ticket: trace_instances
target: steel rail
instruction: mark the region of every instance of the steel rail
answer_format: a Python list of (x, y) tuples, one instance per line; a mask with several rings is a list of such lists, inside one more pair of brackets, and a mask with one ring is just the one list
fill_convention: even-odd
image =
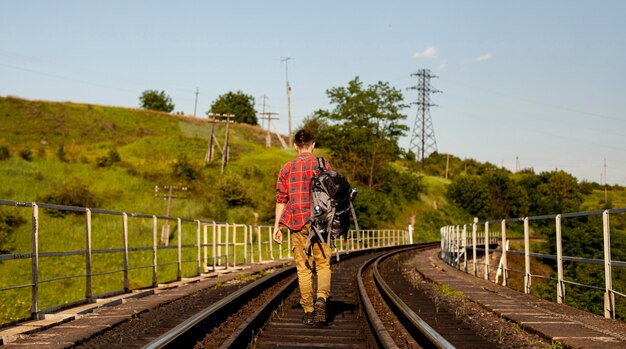
[[(422, 319), (411, 309), (406, 304), (399, 296), (397, 296), (384, 280), (378, 270), (379, 264), (385, 259), (395, 254), (408, 251), (417, 247), (410, 247), (408, 248), (391, 252), (377, 258), (373, 266), (373, 273), (375, 282), (381, 293), (385, 299), (389, 300), (388, 303), (395, 313), (403, 317), (410, 326), (405, 326), (410, 334), (419, 342), (421, 338), (428, 340), (434, 347), (442, 349), (456, 348)], [(420, 245), (416, 248), (425, 248), (427, 246)], [(436, 244), (431, 245), (436, 247)]]
[(357, 275), (358, 290), (362, 306), (363, 306), (365, 315), (371, 330), (377, 335), (375, 337), (377, 344), (386, 349), (392, 349), (399, 348), (392, 338), (376, 311), (368, 294), (363, 281), (363, 272), (379, 257), (377, 256), (370, 259), (359, 268)]
[(147, 349), (152, 349), (170, 347), (172, 348), (186, 346), (186, 344), (192, 345), (196, 343), (197, 338), (189, 338), (189, 334), (193, 328), (201, 326), (210, 321), (214, 321), (225, 317), (219, 314), (222, 313), (229, 307), (239, 309), (237, 305), (243, 303), (245, 299), (249, 298), (252, 292), (264, 289), (267, 285), (275, 283), (277, 280), (286, 278), (295, 273), (295, 266), (291, 266), (271, 274), (266, 275), (259, 279), (239, 289), (230, 295), (214, 303), (209, 307), (193, 316), (167, 332), (147, 345), (142, 348)]
[[(178, 325), (142, 348), (144, 349), (167, 348), (174, 348), (192, 346), (213, 328), (210, 324), (214, 323), (218, 325), (230, 315), (240, 309), (241, 305), (261, 293), (263, 289), (275, 284), (279, 280), (288, 278), (295, 273), (295, 266), (289, 266), (275, 273), (266, 276), (249, 284), (217, 302)], [(297, 277), (290, 281), (279, 290), (261, 306), (220, 345), (220, 347), (237, 348), (244, 346), (252, 340), (252, 336), (262, 327), (264, 322), (269, 318), (278, 305), (297, 285)], [(353, 252), (344, 254), (340, 261), (332, 260), (332, 264), (373, 251), (383, 251), (394, 247), (383, 247), (370, 250), (351, 251)], [(201, 333), (193, 334), (195, 328), (202, 328)]]

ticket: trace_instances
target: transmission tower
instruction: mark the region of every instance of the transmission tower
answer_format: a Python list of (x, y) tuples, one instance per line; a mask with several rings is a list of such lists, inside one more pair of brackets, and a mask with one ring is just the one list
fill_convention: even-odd
[(434, 130), (430, 114), (430, 107), (437, 105), (430, 103), (430, 94), (442, 92), (433, 88), (430, 84), (430, 78), (437, 78), (437, 76), (431, 74), (430, 70), (426, 69), (421, 69), (416, 73), (410, 75), (413, 77), (419, 77), (418, 85), (409, 87), (408, 89), (418, 91), (418, 100), (412, 104), (418, 105), (418, 110), (413, 128), (408, 150), (413, 152), (416, 156), (418, 161), (422, 161), (433, 152), (437, 152), (437, 148)]

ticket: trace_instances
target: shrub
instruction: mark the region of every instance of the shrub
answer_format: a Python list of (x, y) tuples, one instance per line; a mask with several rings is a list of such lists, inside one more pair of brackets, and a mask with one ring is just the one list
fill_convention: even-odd
[(10, 152), (8, 146), (4, 145), (0, 146), (0, 160), (5, 160), (10, 158)]
[(58, 148), (56, 154), (57, 158), (62, 162), (68, 162), (67, 157), (65, 152), (64, 145), (60, 144)]
[(188, 159), (186, 155), (183, 155), (173, 163), (172, 168), (172, 173), (174, 177), (191, 181), (196, 179), (200, 177), (200, 171), (196, 169), (193, 165)]
[(32, 161), (33, 157), (32, 152), (29, 148), (23, 148), (19, 153), (21, 158), (25, 160), (26, 161)]
[(235, 207), (249, 205), (253, 202), (248, 192), (246, 185), (243, 179), (237, 175), (223, 175), (218, 181), (216, 187), (221, 197), (228, 207)]
[[(57, 186), (51, 192), (38, 197), (38, 201), (51, 204), (63, 205), (67, 206), (90, 207), (97, 206), (96, 197), (89, 189), (88, 186), (77, 179), (70, 179), (68, 184)], [(50, 215), (56, 217), (64, 217), (68, 211), (56, 210), (45, 210)]]
[(26, 220), (22, 217), (18, 215), (8, 211), (4, 210), (0, 210), (0, 254), (4, 254), (13, 252), (14, 247), (12, 246), (13, 240), (12, 234), (14, 229), (26, 223)]
[(96, 158), (96, 166), (101, 167), (109, 167), (113, 165), (113, 164), (121, 161), (121, 157), (116, 149), (113, 149), (108, 152), (107, 156), (103, 156)]
[(113, 164), (107, 156), (101, 156), (96, 158), (95, 163), (97, 167), (109, 167)]
[(121, 160), (121, 158), (119, 152), (115, 149), (111, 149), (108, 153), (108, 157), (112, 163), (120, 162)]

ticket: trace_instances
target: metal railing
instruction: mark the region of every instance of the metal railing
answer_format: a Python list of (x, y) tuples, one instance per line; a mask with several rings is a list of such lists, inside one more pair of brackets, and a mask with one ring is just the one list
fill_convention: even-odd
[[(0, 324), (30, 319), (68, 307), (93, 302), (97, 299), (127, 293), (137, 289), (156, 287), (160, 284), (236, 268), (243, 264), (256, 263), (292, 257), (291, 238), (287, 237), (286, 242), (280, 245), (272, 243), (273, 227), (238, 224), (183, 218), (41, 203), (0, 200), (0, 206), (11, 206), (31, 211), (21, 213), (30, 216), (31, 227), (24, 226), (15, 232), (23, 244), (30, 234), (30, 250), (0, 255), (0, 308), (12, 303), (17, 310), (0, 312)], [(336, 241), (336, 251), (345, 251), (412, 243), (411, 226), (408, 230), (350, 230), (346, 241)], [(161, 240), (160, 228), (172, 221), (175, 227), (164, 244)], [(43, 211), (64, 213), (65, 219), (41, 213)], [(65, 289), (62, 302), (57, 301), (58, 295), (50, 295)], [(62, 283), (64, 288), (54, 286)]]
[[(604, 291), (604, 317), (609, 318), (616, 318), (616, 295), (626, 298), (625, 294), (613, 288), (614, 272), (613, 267), (626, 268), (626, 262), (612, 260), (611, 245), (611, 228), (610, 219), (611, 215), (626, 213), (626, 208), (599, 211), (580, 212), (486, 221), (480, 223), (476, 217), (473, 223), (445, 226), (440, 229), (441, 235), (441, 258), (453, 266), (479, 277), (479, 264), (483, 269), (482, 277), (486, 280), (491, 280), (498, 284), (499, 277), (502, 276), (502, 285), (507, 286), (509, 281), (509, 272), (513, 271), (523, 273), (523, 291), (530, 295), (533, 278), (539, 278), (552, 280), (556, 282), (556, 299), (558, 303), (565, 303), (566, 285), (581, 287)], [(563, 220), (567, 218), (588, 217), (601, 216), (602, 247), (604, 258), (588, 258), (577, 256), (566, 256), (563, 252)], [(604, 266), (604, 286), (588, 285), (564, 278), (564, 262), (581, 263)], [(546, 238), (540, 234), (534, 237), (531, 222), (537, 222), (536, 225), (543, 224), (543, 228), (553, 229), (557, 255), (531, 252), (531, 240)], [(531, 271), (531, 257), (555, 261), (557, 269), (556, 278), (547, 275), (535, 274)], [(510, 241), (507, 237), (507, 226), (518, 223), (523, 226), (523, 252), (509, 248)], [(508, 269), (507, 255), (517, 255), (524, 256), (524, 271)], [(490, 256), (493, 252), (501, 254), (499, 264), (496, 269), (491, 265)], [(478, 262), (477, 252), (484, 254), (483, 264)]]

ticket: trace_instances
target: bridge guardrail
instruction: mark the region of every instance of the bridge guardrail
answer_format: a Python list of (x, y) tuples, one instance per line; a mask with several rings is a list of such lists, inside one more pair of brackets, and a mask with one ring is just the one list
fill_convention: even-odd
[[(478, 251), (484, 254), (483, 273), (482, 277), (486, 280), (491, 280), (496, 283), (502, 276), (502, 285), (507, 287), (509, 278), (509, 271), (520, 272), (523, 276), (523, 291), (530, 295), (533, 278), (549, 279), (556, 282), (556, 299), (558, 303), (565, 303), (566, 285), (581, 287), (603, 291), (604, 299), (604, 317), (609, 318), (616, 318), (616, 295), (626, 299), (626, 294), (617, 290), (613, 286), (613, 281), (615, 277), (613, 267), (626, 268), (626, 261), (612, 261), (612, 253), (610, 215), (626, 213), (626, 208), (604, 210), (567, 213), (519, 218), (504, 219), (479, 222), (478, 218), (474, 218), (474, 222), (460, 225), (452, 225), (441, 227), (441, 258), (451, 265), (466, 272), (478, 277), (479, 264), (477, 256)], [(563, 243), (562, 220), (568, 218), (589, 217), (601, 215), (602, 247), (604, 258), (588, 258), (577, 256), (567, 256), (563, 254)], [(571, 280), (567, 280), (564, 276), (564, 261), (604, 266), (604, 287), (581, 283)], [(556, 245), (556, 255), (531, 252), (531, 238), (532, 232), (531, 223), (535, 221), (543, 221), (554, 225), (554, 237)], [(554, 260), (558, 269), (556, 278), (531, 272), (530, 257)], [(509, 241), (507, 237), (507, 224), (523, 224), (524, 240), (524, 251), (518, 251), (509, 249)], [(515, 255), (524, 256), (524, 271), (509, 269), (507, 261), (507, 255)], [(490, 260), (490, 253), (500, 253), (500, 262), (497, 268), (492, 268)], [(500, 225), (500, 229), (493, 230), (492, 225)], [(491, 249), (497, 245), (501, 248)]]
[[(273, 227), (164, 216), (42, 203), (0, 200), (0, 206), (11, 206), (29, 210), (31, 225), (16, 232), (22, 242), (30, 237), (30, 249), (0, 255), (0, 304), (10, 304), (17, 309), (0, 311), (0, 325), (34, 318), (72, 306), (93, 302), (97, 299), (127, 293), (137, 289), (156, 287), (160, 284), (234, 268), (242, 264), (255, 263), (292, 257), (290, 236), (286, 240), (288, 244), (275, 245), (272, 241)], [(408, 230), (350, 230), (347, 243), (339, 240), (335, 249), (343, 251), (412, 243), (410, 226)], [(41, 213), (42, 209), (77, 213), (69, 222)], [(168, 222), (175, 222), (173, 232), (167, 232), (165, 241), (161, 241), (159, 231)], [(61, 304), (53, 300), (59, 297), (53, 294), (65, 289), (69, 294)], [(84, 231), (65, 233), (84, 223)], [(60, 283), (63, 287), (54, 287)]]

